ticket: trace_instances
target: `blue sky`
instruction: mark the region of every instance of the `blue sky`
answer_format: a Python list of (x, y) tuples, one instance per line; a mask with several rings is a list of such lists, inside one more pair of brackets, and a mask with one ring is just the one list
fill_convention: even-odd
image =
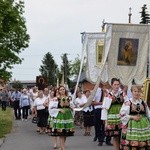
[(132, 23), (140, 23), (140, 15), (141, 7), (146, 3), (148, 8), (147, 10), (150, 14), (150, 9), (149, 0), (95, 0), (26, 0), (25, 3), (25, 15), (27, 28), (31, 38), (30, 40), (29, 47), (23, 52), (19, 55), (25, 60), (19, 65), (15, 65), (12, 70), (13, 74), (12, 80), (35, 80), (36, 76), (40, 75), (39, 69), (42, 64), (41, 61), (46, 53), (51, 52), (57, 64), (60, 66), (62, 62), (60, 56), (66, 52), (70, 61), (75, 59), (79, 53), (81, 55), (82, 48), (81, 37), (81, 32), (100, 32), (103, 19), (109, 23), (128, 23), (128, 18), (129, 8), (132, 7)]

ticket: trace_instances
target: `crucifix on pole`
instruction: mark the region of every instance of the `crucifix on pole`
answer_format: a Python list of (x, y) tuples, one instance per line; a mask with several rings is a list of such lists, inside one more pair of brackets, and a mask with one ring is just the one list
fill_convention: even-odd
[(129, 15), (128, 13), (129, 18), (128, 23), (131, 23), (131, 17), (132, 15), (131, 10), (132, 10), (130, 6), (129, 11)]
[(105, 26), (107, 23), (106, 24), (105, 19), (103, 19), (102, 24), (101, 28), (102, 26), (102, 32), (105, 32)]

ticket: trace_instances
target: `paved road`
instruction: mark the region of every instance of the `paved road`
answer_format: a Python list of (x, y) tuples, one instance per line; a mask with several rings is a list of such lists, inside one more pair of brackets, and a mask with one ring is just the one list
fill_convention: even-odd
[[(35, 131), (36, 127), (36, 125), (32, 123), (30, 118), (27, 122), (23, 121), (14, 121), (14, 128), (11, 134), (7, 135), (7, 136), (4, 142), (0, 148), (0, 150), (52, 150), (53, 148), (53, 144), (52, 137), (45, 134), (40, 135)], [(111, 146), (106, 146), (105, 144), (102, 146), (97, 146), (98, 143), (92, 141), (93, 137), (93, 136), (86, 137), (88, 136), (83, 136), (83, 129), (80, 129), (78, 126), (76, 129), (75, 136), (67, 138), (66, 147), (67, 150), (94, 150), (113, 150), (113, 147)]]

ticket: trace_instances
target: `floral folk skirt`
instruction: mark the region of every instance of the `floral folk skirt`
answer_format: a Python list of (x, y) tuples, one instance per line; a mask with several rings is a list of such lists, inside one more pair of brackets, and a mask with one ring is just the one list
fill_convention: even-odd
[(125, 126), (123, 126), (121, 138), (121, 149), (126, 150), (150, 150), (150, 123), (147, 117), (141, 117), (143, 118), (139, 121), (131, 120), (130, 119), (127, 125)]
[(112, 137), (116, 136), (120, 136), (121, 132), (122, 124), (120, 118), (120, 110), (122, 105), (120, 104), (113, 104), (108, 111), (108, 116), (107, 120), (106, 133), (105, 131), (106, 136), (112, 136)]
[(50, 121), (51, 133), (52, 136), (73, 136), (74, 134), (74, 122), (72, 113), (70, 109), (66, 108), (63, 109), (65, 109), (65, 113), (64, 114), (60, 112), (58, 114), (56, 118), (51, 117)]
[(109, 113), (107, 122), (106, 131), (105, 132), (106, 136), (113, 136), (111, 137), (116, 136), (120, 136), (121, 132), (122, 125), (120, 119), (120, 115), (118, 114), (110, 114)]

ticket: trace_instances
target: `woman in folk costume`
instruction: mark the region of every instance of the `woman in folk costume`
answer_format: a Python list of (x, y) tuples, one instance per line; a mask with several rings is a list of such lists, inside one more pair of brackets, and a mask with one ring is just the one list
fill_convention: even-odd
[[(58, 94), (57, 89), (51, 89), (49, 97), (46, 99), (43, 105), (48, 108), (49, 108), (49, 104), (50, 105), (50, 107), (52, 102), (52, 106), (54, 102), (59, 100), (57, 98), (57, 92)], [(47, 127), (48, 135), (51, 135), (51, 125), (53, 122), (54, 117), (51, 117), (49, 113), (48, 120), (48, 126)], [(57, 140), (57, 136), (53, 136), (53, 149), (58, 149), (57, 142), (58, 144)]]
[(73, 136), (74, 134), (74, 123), (72, 110), (69, 99), (67, 95), (67, 92), (64, 86), (60, 86), (58, 90), (59, 90), (59, 94), (57, 98), (57, 101), (51, 102), (49, 106), (49, 112), (51, 117), (53, 117), (51, 124), (52, 132), (51, 130), (51, 135), (54, 136), (59, 136), (60, 138), (60, 140), (61, 150), (65, 150), (65, 144), (67, 135), (68, 136)]
[(120, 112), (121, 118), (121, 120), (123, 124), (121, 140), (121, 149), (126, 150), (149, 150), (150, 148), (150, 123), (149, 119), (150, 117), (150, 113), (149, 109), (147, 105), (140, 97), (141, 91), (141, 87), (140, 87), (136, 85), (131, 86), (132, 98), (128, 101), (124, 103), (122, 107)]
[(105, 132), (106, 136), (110, 136), (113, 137), (113, 144), (116, 150), (119, 150), (120, 141), (119, 140), (121, 132), (121, 122), (119, 112), (120, 114), (120, 110), (124, 101), (126, 101), (127, 97), (125, 96), (123, 96), (123, 92), (120, 89), (120, 80), (116, 78), (112, 78), (111, 83), (112, 90), (105, 96), (103, 101), (102, 108), (102, 114), (101, 119), (104, 120), (105, 120)]

